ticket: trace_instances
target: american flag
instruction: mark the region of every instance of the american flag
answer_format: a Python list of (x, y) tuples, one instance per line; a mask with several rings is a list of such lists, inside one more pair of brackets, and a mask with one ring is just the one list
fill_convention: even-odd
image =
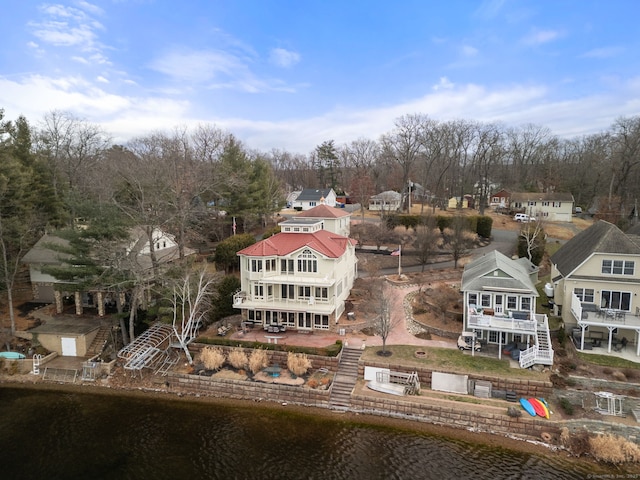
[(400, 256), (401, 254), (401, 248), (399, 245), (398, 249), (395, 250), (391, 252), (391, 256)]

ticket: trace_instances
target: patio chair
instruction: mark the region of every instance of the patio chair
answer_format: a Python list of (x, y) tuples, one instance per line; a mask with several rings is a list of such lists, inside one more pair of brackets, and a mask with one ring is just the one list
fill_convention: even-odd
[(614, 351), (619, 352), (626, 348), (628, 341), (625, 336), (621, 340), (620, 344), (619, 344), (614, 347)]

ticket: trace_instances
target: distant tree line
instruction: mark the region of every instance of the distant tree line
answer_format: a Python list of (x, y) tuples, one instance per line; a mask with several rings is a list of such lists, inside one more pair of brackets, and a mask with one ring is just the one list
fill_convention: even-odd
[[(150, 236), (157, 227), (176, 236), (181, 259), (188, 247), (267, 227), (269, 217), (284, 205), (287, 192), (304, 188), (334, 188), (338, 194), (349, 194), (353, 202), (366, 206), (371, 195), (386, 190), (401, 191), (405, 210), (412, 190), (424, 213), (446, 207), (448, 198), (472, 194), (478, 200), (479, 216), (472, 230), (484, 236), (489, 225), (483, 224), (482, 215), (492, 192), (500, 188), (514, 191), (571, 192), (579, 206), (596, 209), (602, 217), (618, 223), (636, 213), (636, 201), (640, 192), (640, 116), (619, 118), (604, 132), (572, 139), (559, 138), (546, 127), (535, 125), (516, 127), (465, 120), (437, 121), (421, 113), (397, 117), (393, 128), (376, 139), (359, 138), (340, 146), (329, 138), (306, 155), (279, 149), (263, 152), (249, 149), (231, 133), (209, 124), (150, 132), (118, 146), (103, 128), (66, 112), (53, 111), (31, 122), (22, 116), (9, 121), (0, 108), (0, 287), (11, 297), (21, 259), (44, 232), (92, 224), (93, 230), (73, 239), (78, 259), (87, 244), (116, 242), (125, 227), (138, 225)], [(90, 277), (130, 282), (88, 261), (85, 270)], [(232, 254), (220, 252), (223, 267), (231, 271)], [(155, 271), (159, 266), (152, 241), (150, 257)], [(425, 232), (435, 228), (419, 226)], [(428, 243), (424, 234), (421, 243)]]

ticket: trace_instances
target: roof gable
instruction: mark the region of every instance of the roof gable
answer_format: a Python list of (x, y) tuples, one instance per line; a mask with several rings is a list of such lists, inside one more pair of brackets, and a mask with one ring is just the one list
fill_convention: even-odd
[(538, 201), (555, 201), (574, 202), (574, 198), (572, 194), (567, 192), (547, 192), (543, 193), (529, 192), (515, 192), (511, 194), (511, 202)]
[(567, 276), (591, 256), (595, 253), (631, 255), (640, 255), (640, 247), (636, 244), (616, 226), (603, 220), (599, 220), (587, 229), (581, 232), (568, 241), (551, 257), (551, 261), (563, 276)]
[(325, 230), (321, 230), (311, 233), (279, 233), (239, 251), (238, 255), (254, 256), (258, 257), (271, 256), (286, 256), (304, 247), (308, 247), (317, 252), (329, 258), (339, 258), (344, 254), (348, 246), (353, 244), (351, 240), (347, 237), (335, 234)]
[(538, 296), (537, 291), (532, 282), (526, 267), (523, 263), (516, 260), (512, 260), (503, 254), (497, 251), (493, 251), (474, 260), (465, 266), (462, 279), (461, 288), (462, 291), (479, 291), (493, 288), (508, 291), (520, 291), (525, 290), (535, 296)]
[(331, 187), (327, 189), (303, 189), (301, 193), (297, 197), (296, 201), (318, 201), (322, 198), (327, 198), (332, 190)]
[(334, 207), (331, 207), (325, 204), (321, 204), (314, 207), (295, 216), (295, 218), (338, 218), (347, 216), (351, 215), (343, 209), (339, 209)]

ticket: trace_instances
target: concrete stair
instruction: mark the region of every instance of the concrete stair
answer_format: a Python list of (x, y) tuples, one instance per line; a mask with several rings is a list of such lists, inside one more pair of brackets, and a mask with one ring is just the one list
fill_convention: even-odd
[(111, 328), (108, 326), (101, 326), (96, 336), (87, 350), (87, 354), (90, 356), (101, 354), (108, 340), (109, 340)]
[(341, 356), (336, 375), (331, 388), (331, 395), (329, 401), (330, 408), (347, 410), (351, 405), (351, 394), (356, 384), (358, 376), (358, 362), (362, 353), (362, 349), (350, 348), (344, 347)]

